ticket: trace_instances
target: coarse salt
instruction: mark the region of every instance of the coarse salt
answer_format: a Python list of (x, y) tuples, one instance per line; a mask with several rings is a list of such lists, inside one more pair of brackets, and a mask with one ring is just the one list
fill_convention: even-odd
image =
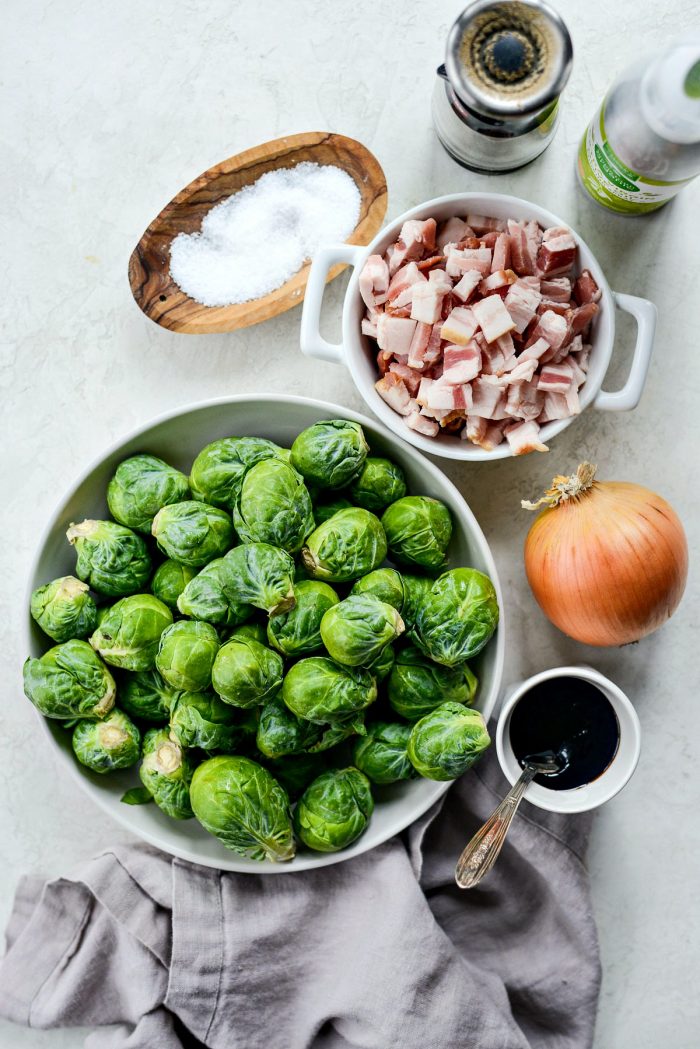
[(273, 170), (220, 203), (205, 215), (199, 233), (177, 235), (171, 245), (170, 272), (174, 281), (185, 294), (204, 306), (220, 306), (243, 303), (266, 295), (282, 285), (326, 242), (347, 240), (359, 220), (361, 198), (357, 185), (345, 171), (334, 166), (303, 162), (290, 169)]

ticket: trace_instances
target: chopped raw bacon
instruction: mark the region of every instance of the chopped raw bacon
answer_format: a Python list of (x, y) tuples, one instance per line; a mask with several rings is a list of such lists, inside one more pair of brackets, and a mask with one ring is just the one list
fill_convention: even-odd
[(515, 324), (499, 295), (490, 295), (474, 304), (472, 311), (477, 320), (488, 343), (493, 342), (501, 336), (515, 329)]
[(592, 301), (575, 309), (572, 314), (571, 321), (571, 327), (574, 334), (582, 333), (592, 321), (599, 311), (598, 305)]
[(504, 302), (514, 324), (514, 330), (519, 334), (523, 333), (535, 316), (541, 300), (541, 295), (538, 287), (536, 288), (521, 278), (510, 286)]
[(443, 377), (449, 383), (466, 383), (477, 377), (481, 369), (481, 352), (477, 344), (473, 342), (466, 346), (447, 346), (444, 351), (443, 364)]
[(535, 256), (532, 252), (532, 243), (527, 234), (525, 224), (508, 219), (508, 230), (510, 243), (512, 268), (520, 275), (533, 275), (535, 271)]
[(404, 383), (411, 397), (415, 397), (418, 391), (421, 380), (421, 374), (405, 364), (396, 362), (392, 362), (389, 368), (389, 373), (397, 375)]
[(547, 446), (540, 441), (539, 436), (540, 428), (536, 421), (525, 421), (505, 428), (505, 435), (514, 455), (526, 454), (535, 450), (545, 452), (549, 450)]
[(572, 292), (572, 287), (570, 279), (566, 277), (558, 277), (553, 279), (542, 279), (540, 282), (540, 291), (543, 297), (551, 302), (564, 303), (569, 304)]
[(543, 239), (536, 256), (538, 272), (543, 275), (556, 276), (568, 273), (573, 267), (576, 256), (576, 243), (570, 231), (564, 227), (552, 227), (544, 232)]
[(569, 326), (565, 318), (550, 310), (544, 312), (539, 319), (528, 343), (534, 343), (537, 339), (542, 338), (548, 342), (552, 350), (557, 350), (566, 344), (569, 333)]
[(472, 294), (480, 284), (482, 279), (480, 270), (476, 269), (466, 271), (463, 276), (452, 289), (452, 293), (462, 301), (466, 303)]
[(456, 244), (462, 239), (473, 234), (473, 230), (470, 229), (465, 221), (455, 216), (453, 216), (445, 222), (440, 225), (436, 238), (436, 245), (439, 251), (444, 252), (446, 245), (451, 243)]
[(414, 412), (404, 418), (408, 427), (428, 437), (434, 437), (438, 435), (440, 428), (438, 423), (433, 420), (426, 417), (421, 412)]
[(511, 255), (510, 240), (508, 234), (504, 232), (499, 234), (495, 242), (493, 249), (492, 264), (491, 263), (492, 272), (496, 272), (500, 270), (508, 270), (510, 266)]
[(471, 270), (478, 270), (482, 277), (490, 273), (492, 253), (490, 249), (481, 247), (460, 249), (453, 245), (447, 245), (446, 250), (446, 272), (449, 277), (458, 278), (464, 273)]
[(386, 300), (389, 283), (389, 268), (386, 261), (380, 255), (370, 255), (364, 265), (359, 278), (359, 285), (360, 293), (365, 304), (371, 311)]
[(543, 367), (540, 373), (538, 384), (538, 389), (547, 392), (559, 392), (564, 393), (568, 391), (572, 384), (573, 380), (573, 369), (568, 365), (563, 363), (559, 364), (548, 364)]
[(407, 220), (402, 227), (394, 250), (389, 261), (389, 267), (390, 273), (394, 274), (404, 262), (420, 259), (426, 252), (433, 255), (436, 245), (436, 221), (431, 218), (426, 220)]
[(410, 410), (410, 404), (411, 398), (407, 389), (401, 378), (393, 373), (389, 372), (375, 383), (375, 388), (379, 394), (389, 406), (402, 415), (408, 414)]
[(474, 335), (478, 327), (478, 323), (470, 309), (466, 307), (454, 307), (443, 323), (441, 329), (441, 339), (453, 343), (466, 346)]
[(445, 256), (441, 255), (436, 255), (423, 260), (417, 264), (419, 270), (424, 271), (428, 270), (436, 266), (445, 261)]
[(416, 326), (409, 348), (408, 357), (408, 366), (415, 369), (421, 369), (424, 365), (433, 329), (430, 324), (419, 322)]
[(499, 269), (501, 270), (492, 271), (490, 275), (484, 278), (479, 285), (479, 291), (483, 296), (497, 289), (506, 288), (513, 284), (518, 279), (516, 274), (511, 270)]
[[(410, 262), (403, 266), (395, 272), (390, 281), (386, 295), (386, 300), (397, 305), (403, 305), (404, 303), (400, 301), (403, 297), (406, 290), (410, 288), (415, 284), (427, 280), (425, 276), (418, 268), (416, 262)], [(410, 297), (405, 301), (410, 301)]]
[(467, 224), (471, 227), (474, 232), (478, 234), (485, 233), (492, 231), (502, 232), (506, 228), (506, 224), (504, 220), (488, 216), (476, 214), (468, 214), (466, 220)]
[(363, 335), (367, 335), (376, 339), (377, 335), (377, 327), (376, 322), (366, 317), (361, 320), (361, 331)]
[(428, 280), (422, 283), (414, 285), (412, 291), (411, 318), (413, 322), (417, 321), (431, 325), (440, 320), (443, 301), (446, 293), (436, 282)]
[(394, 354), (408, 354), (416, 325), (416, 321), (408, 318), (393, 317), (386, 314), (380, 314), (377, 323), (377, 339), (380, 349), (388, 351)]
[(573, 290), (573, 296), (576, 302), (580, 305), (584, 305), (591, 302), (597, 303), (601, 297), (601, 291), (588, 269), (582, 271), (574, 283)]

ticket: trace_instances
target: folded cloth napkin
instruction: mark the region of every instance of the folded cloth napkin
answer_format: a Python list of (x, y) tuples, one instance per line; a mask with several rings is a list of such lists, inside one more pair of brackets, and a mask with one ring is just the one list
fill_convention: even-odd
[(7, 952), (0, 963), (0, 1016), (31, 1027), (92, 1026), (86, 1049), (342, 1049), (581, 1049), (591, 1046), (600, 978), (598, 949), (583, 858), (589, 827), (587, 816), (563, 817), (523, 805), (496, 867), (476, 890), (460, 891), (454, 883), (454, 864), (461, 849), (508, 787), (492, 754), (452, 787), (445, 799), (406, 833), (365, 854), (330, 867), (280, 876), (231, 874), (193, 865), (138, 843), (105, 851), (70, 875), (45, 883), (26, 878), (19, 886), (7, 933)]

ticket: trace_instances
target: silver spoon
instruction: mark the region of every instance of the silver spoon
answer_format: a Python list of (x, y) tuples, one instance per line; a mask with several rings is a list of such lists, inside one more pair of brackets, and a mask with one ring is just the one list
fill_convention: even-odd
[(509, 828), (528, 785), (537, 774), (554, 775), (564, 771), (570, 763), (563, 747), (558, 753), (548, 751), (528, 756), (525, 760), (522, 774), (489, 818), (476, 833), (460, 855), (455, 871), (455, 879), (458, 886), (465, 889), (475, 887), (493, 867), (499, 855)]

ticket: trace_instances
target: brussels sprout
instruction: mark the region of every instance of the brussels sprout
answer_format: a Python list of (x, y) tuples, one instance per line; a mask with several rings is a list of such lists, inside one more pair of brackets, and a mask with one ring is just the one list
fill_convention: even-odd
[(153, 518), (163, 506), (189, 499), (189, 489), (187, 477), (157, 457), (145, 453), (131, 457), (120, 464), (109, 483), (107, 491), (107, 501), (111, 515), (121, 524), (142, 532), (150, 533)]
[(237, 533), (243, 542), (264, 542), (281, 548), (292, 554), (298, 552), (315, 525), (310, 496), (302, 479), (294, 469), (279, 459), (266, 459), (253, 466), (245, 473), (234, 506), (233, 520)]
[(353, 508), (340, 511), (313, 531), (302, 551), (303, 562), (309, 574), (315, 578), (339, 582), (354, 580), (378, 567), (386, 556), (387, 550), (386, 536), (378, 518), (362, 508)]
[(25, 662), (23, 671), (25, 695), (45, 717), (58, 719), (103, 718), (114, 705), (116, 690), (115, 682), (109, 670), (87, 642), (77, 639), (72, 639), (60, 645), (54, 646), (38, 659), (29, 657)]
[(373, 802), (370, 784), (366, 776), (356, 768), (352, 767), (324, 773), (307, 787), (297, 805), (294, 816), (294, 827), (298, 836), (307, 847), (319, 852), (334, 852), (346, 847), (358, 838), (365, 830), (373, 810)]
[(403, 649), (397, 656), (388, 681), (388, 697), (392, 708), (396, 713), (410, 721), (415, 721), (447, 701), (469, 705), (473, 701), (478, 683), (477, 679), (465, 662), (448, 667), (437, 664), (425, 656), (415, 647), (411, 645)]
[(415, 624), (415, 619), (419, 605), (430, 591), (435, 580), (430, 578), (420, 577), (406, 573), (402, 573), (402, 578), (404, 589), (404, 604), (400, 610), (406, 626), (407, 630), (412, 629)]
[(348, 715), (356, 714), (368, 707), (377, 698), (377, 685), (372, 675), (367, 671), (345, 667), (326, 657), (312, 656), (301, 660), (290, 668), (284, 679), (282, 690), (282, 698), (289, 709), (298, 716), (317, 723), (335, 724), (342, 722), (346, 723)]
[(298, 717), (287, 708), (280, 697), (276, 696), (267, 702), (261, 710), (256, 739), (258, 750), (267, 757), (273, 759), (289, 755), (294, 755), (306, 750), (319, 740), (322, 734), (321, 727)]
[(308, 481), (323, 489), (339, 489), (350, 483), (360, 471), (369, 451), (361, 426), (357, 423), (344, 420), (327, 420), (316, 423), (300, 433), (293, 443), (291, 451), (291, 464)]
[(196, 569), (181, 564), (168, 558), (157, 568), (151, 581), (151, 590), (153, 594), (173, 611), (177, 611), (177, 602), (180, 595), (188, 584), (196, 575)]
[(150, 722), (164, 723), (168, 720), (171, 706), (178, 692), (161, 677), (157, 670), (152, 669), (132, 674), (127, 674), (119, 680), (118, 691), (119, 706), (131, 717)]
[(33, 618), (44, 632), (55, 641), (60, 643), (73, 639), (85, 638), (94, 631), (97, 621), (97, 611), (95, 603), (89, 592), (88, 585), (72, 576), (64, 576), (34, 590), (31, 596), (30, 611)]
[(283, 675), (283, 661), (278, 653), (252, 639), (239, 636), (228, 641), (220, 648), (213, 665), (212, 674), (213, 688), (225, 702), (237, 707), (246, 708), (261, 705), (277, 693), (281, 687)]
[(210, 688), (212, 668), (220, 645), (218, 635), (214, 627), (207, 623), (199, 621), (179, 621), (166, 629), (161, 636), (156, 659), (156, 668), (167, 683), (177, 690), (192, 692), (204, 691)]
[(285, 451), (269, 440), (257, 437), (230, 437), (218, 440), (205, 447), (197, 456), (192, 466), (189, 480), (193, 497), (214, 506), (228, 509), (232, 507), (240, 484), (247, 469), (262, 460), (270, 458), (285, 458)]
[[(362, 577), (355, 582), (350, 591), (351, 595), (370, 594), (382, 601), (393, 606), (401, 614), (404, 602), (405, 590), (402, 575), (396, 570), (392, 568), (379, 568)], [(427, 583), (432, 586), (432, 579)]]
[(128, 528), (110, 521), (85, 520), (79, 524), (72, 524), (66, 533), (69, 542), (75, 546), (77, 554), (76, 573), (79, 578), (90, 585), (96, 592), (109, 597), (120, 597), (136, 593), (144, 588), (151, 574), (151, 559), (144, 539)]
[(315, 505), (313, 511), (314, 520), (317, 527), (331, 517), (340, 510), (352, 508), (353, 504), (347, 499), (343, 497), (339, 497), (333, 501)]
[(271, 773), (284, 789), (292, 800), (296, 800), (311, 782), (328, 768), (327, 755), (318, 753), (300, 753), (295, 755), (274, 760), (269, 762), (268, 767)]
[(490, 579), (478, 570), (458, 567), (441, 575), (418, 605), (413, 636), (418, 647), (433, 660), (446, 666), (454, 666), (476, 655), (488, 643), (498, 624), (499, 611), (495, 589)]
[(381, 682), (389, 676), (395, 661), (395, 654), (392, 645), (387, 645), (382, 651), (366, 668)]
[(233, 602), (224, 590), (225, 563), (224, 558), (217, 558), (204, 567), (187, 585), (178, 599), (177, 607), (182, 614), (217, 625), (228, 626), (238, 625), (250, 616), (253, 610), (250, 605), (240, 602)]
[(446, 702), (416, 722), (411, 729), (407, 750), (409, 760), (419, 774), (430, 779), (443, 781), (455, 779), (472, 766), (491, 741), (482, 715), (477, 711), (458, 703)]
[(452, 522), (450, 513), (446, 506), (438, 500), (424, 496), (406, 496), (393, 503), (382, 515), (381, 522), (384, 528), (391, 556), (400, 563), (433, 569), (442, 567), (446, 560), (446, 552), (452, 535)]
[(294, 565), (292, 558), (284, 551), (265, 543), (250, 543), (233, 549), (225, 556), (222, 574), (225, 594), (232, 603), (245, 602), (265, 611), (272, 616), (286, 611), (294, 605), (293, 581)]
[(369, 457), (365, 461), (361, 471), (354, 479), (348, 489), (350, 497), (355, 504), (376, 514), (380, 514), (391, 504), (405, 496), (407, 488), (403, 471), (398, 465), (385, 458)]
[(238, 638), (245, 638), (254, 640), (263, 645), (267, 645), (268, 639), (266, 625), (256, 621), (247, 622), (234, 628), (230, 633), (227, 640)]
[(407, 757), (407, 745), (411, 730), (410, 726), (397, 723), (376, 722), (369, 727), (365, 736), (357, 740), (353, 749), (353, 759), (355, 766), (375, 784), (388, 784), (408, 779), (415, 775), (415, 771)]
[(120, 710), (114, 709), (101, 721), (79, 720), (74, 729), (72, 739), (72, 747), (78, 761), (96, 773), (104, 773), (133, 766), (139, 759), (141, 736), (138, 729), (127, 715)]
[(232, 708), (211, 692), (179, 692), (173, 702), (170, 714), (170, 735), (184, 748), (198, 747), (207, 750), (216, 750), (231, 751), (240, 737), (240, 730), (235, 722)]
[(141, 781), (161, 810), (173, 819), (183, 820), (192, 818), (193, 814), (190, 798), (190, 787), (193, 771), (193, 766), (191, 760), (176, 740), (170, 739), (168, 728), (153, 728), (146, 733), (143, 739), (142, 756), (143, 760), (139, 770)]
[(207, 831), (217, 837), (226, 848), (255, 860), (286, 861), (292, 859), (295, 852), (289, 808), (289, 797), (266, 768), (244, 757), (217, 756), (204, 762), (195, 771), (191, 788), (192, 807), (197, 818)]
[(161, 634), (173, 621), (172, 613), (166, 605), (151, 594), (141, 594), (123, 598), (116, 602), (102, 619), (98, 628), (89, 639), (90, 644), (108, 664), (124, 669), (137, 672), (151, 669), (154, 665)]
[(152, 524), (152, 532), (161, 550), (167, 557), (190, 567), (201, 567), (224, 554), (231, 546), (234, 540), (233, 528), (230, 516), (222, 510), (199, 501), (188, 500), (163, 507), (156, 515)]
[(295, 600), (293, 609), (269, 619), (267, 634), (270, 644), (286, 656), (294, 658), (313, 653), (323, 647), (320, 631), (320, 624), (325, 612), (340, 601), (338, 596), (328, 584), (318, 581), (307, 580), (295, 583), (293, 588)]
[(324, 727), (320, 726), (322, 731), (319, 739), (308, 747), (309, 753), (318, 753), (327, 751), (355, 735), (364, 735), (366, 731), (364, 720), (365, 716), (365, 711), (348, 715), (343, 719), (333, 724)]
[(332, 659), (341, 664), (352, 666), (367, 666), (379, 656), (385, 647), (397, 638), (404, 630), (403, 620), (395, 608), (370, 594), (361, 594), (349, 597), (335, 605), (324, 614), (321, 624), (321, 636), (325, 646)]

